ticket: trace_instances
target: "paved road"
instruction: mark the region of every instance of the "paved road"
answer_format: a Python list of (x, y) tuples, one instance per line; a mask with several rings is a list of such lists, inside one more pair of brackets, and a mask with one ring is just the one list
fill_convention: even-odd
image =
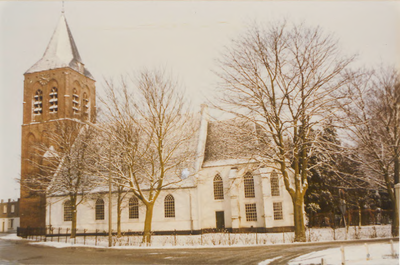
[[(4, 240), (0, 238), (0, 264), (256, 264), (267, 259), (271, 259), (277, 257), (281, 257), (270, 264), (286, 264), (291, 259), (310, 252), (343, 245), (347, 245), (358, 244), (372, 241), (345, 242), (302, 244), (262, 246), (218, 248), (180, 249), (106, 249), (82, 247), (55, 248), (29, 244), (25, 241)], [(387, 242), (390, 240), (384, 239), (378, 239), (373, 242)]]

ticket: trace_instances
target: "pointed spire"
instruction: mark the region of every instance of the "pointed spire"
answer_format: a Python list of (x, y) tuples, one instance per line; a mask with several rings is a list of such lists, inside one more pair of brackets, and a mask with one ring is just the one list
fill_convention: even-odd
[(42, 58), (25, 73), (30, 73), (66, 67), (72, 68), (74, 70), (92, 79), (93, 78), (89, 71), (84, 67), (74, 40), (68, 25), (65, 17), (63, 13), (62, 13), (57, 26), (50, 41), (46, 50)]

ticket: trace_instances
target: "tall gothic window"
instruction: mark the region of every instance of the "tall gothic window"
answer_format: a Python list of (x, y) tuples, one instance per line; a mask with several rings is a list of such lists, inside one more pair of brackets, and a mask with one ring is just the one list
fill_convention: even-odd
[(130, 198), (129, 203), (129, 219), (138, 219), (139, 217), (139, 206), (137, 197), (134, 196)]
[(98, 220), (104, 220), (105, 213), (104, 206), (104, 200), (102, 199), (97, 199), (95, 209), (95, 219)]
[(247, 173), (244, 178), (244, 186), (245, 198), (254, 198), (255, 196), (254, 180), (252, 175), (250, 174), (252, 173)]
[(79, 97), (78, 92), (76, 88), (73, 89), (72, 102), (72, 106), (73, 112), (74, 114), (78, 114), (79, 112)]
[(49, 104), (51, 106), (49, 107), (50, 113), (56, 113), (58, 110), (58, 89), (56, 87), (52, 87), (50, 94)]
[(42, 114), (43, 108), (43, 94), (41, 89), (37, 90), (34, 96), (34, 102), (33, 106), (34, 110), (34, 114), (38, 114), (38, 115)]
[(214, 192), (214, 199), (216, 200), (220, 200), (224, 199), (223, 182), (223, 181), (220, 175), (218, 173), (214, 178), (213, 182)]
[(72, 208), (71, 201), (69, 200), (64, 203), (64, 221), (72, 221)]
[(279, 179), (277, 174), (274, 170), (271, 174), (270, 183), (271, 181), (271, 195), (274, 196), (280, 196), (279, 181)]
[(175, 217), (175, 206), (174, 197), (170, 194), (166, 196), (164, 202), (164, 208), (165, 216), (166, 218)]
[(274, 220), (282, 220), (283, 218), (282, 202), (274, 202), (273, 204)]
[(88, 95), (85, 91), (83, 94), (82, 102), (83, 112), (85, 116), (86, 120), (89, 116), (89, 100)]

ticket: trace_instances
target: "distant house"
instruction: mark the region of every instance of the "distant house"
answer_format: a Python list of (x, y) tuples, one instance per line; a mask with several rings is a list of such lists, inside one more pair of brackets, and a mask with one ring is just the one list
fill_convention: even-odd
[(1, 199), (0, 208), (0, 218), (1, 232), (16, 232), (16, 230), (19, 225), (20, 218), (19, 217), (19, 199), (16, 201), (10, 199), (9, 198), (7, 202), (2, 201)]
[[(203, 229), (220, 230), (227, 230), (235, 232), (257, 231), (262, 232), (293, 229), (293, 207), (291, 199), (284, 186), (283, 177), (275, 170), (273, 165), (260, 162), (252, 158), (250, 150), (257, 145), (257, 141), (247, 135), (237, 135), (237, 131), (232, 129), (230, 121), (210, 121), (207, 112), (208, 107), (204, 106), (198, 116), (197, 138), (192, 142), (197, 154), (195, 165), (195, 176), (190, 176), (179, 184), (167, 187), (161, 192), (154, 206), (152, 230), (165, 233), (176, 231), (189, 233)], [(65, 18), (61, 16), (59, 23), (42, 58), (25, 73), (24, 94), (24, 113), (22, 129), (22, 160), (21, 181), (38, 171), (27, 162), (31, 156), (33, 143), (42, 141), (57, 121), (70, 120), (95, 121), (95, 81), (81, 60), (75, 43)], [(67, 229), (71, 227), (72, 215), (72, 208), (67, 195), (60, 194), (50, 195), (38, 194), (21, 185), (21, 227), (51, 227)], [(108, 201), (107, 190), (99, 190), (77, 208), (77, 230), (108, 230)], [(145, 206), (132, 194), (127, 194), (124, 204), (121, 226), (122, 231), (142, 231), (145, 217)], [(116, 206), (114, 197), (113, 217), (116, 221)]]

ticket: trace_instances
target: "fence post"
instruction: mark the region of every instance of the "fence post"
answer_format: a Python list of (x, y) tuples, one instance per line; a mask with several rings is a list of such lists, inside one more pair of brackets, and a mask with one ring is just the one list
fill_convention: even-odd
[(400, 218), (400, 183), (396, 183), (394, 187), (395, 187), (395, 196), (396, 204), (399, 217), (398, 215), (399, 220)]
[(345, 265), (345, 252), (343, 244), (340, 249), (341, 251), (341, 257), (342, 261), (341, 264), (344, 265)]
[(396, 255), (393, 244), (393, 240), (390, 240), (391, 248), (391, 253), (393, 258), (395, 258)]
[(256, 227), (256, 244), (258, 244), (258, 229)]
[(177, 243), (176, 232), (176, 228), (174, 231), (174, 244), (176, 247)]
[(88, 230), (84, 229), (84, 244), (85, 246), (86, 238), (86, 231)]
[(96, 229), (95, 234), (95, 244), (97, 247), (97, 237), (98, 229)]
[(66, 234), (64, 235), (66, 235), (65, 239), (65, 243), (67, 243), (67, 240), (69, 228), (66, 229)]
[(76, 240), (77, 234), (78, 229), (75, 229), (75, 234), (74, 232), (75, 235), (74, 240), (74, 244), (76, 244)]
[(366, 242), (365, 244), (367, 255), (366, 256), (366, 260), (370, 260), (370, 256), (368, 244)]
[(58, 228), (58, 241), (59, 243), (60, 235), (61, 228)]

